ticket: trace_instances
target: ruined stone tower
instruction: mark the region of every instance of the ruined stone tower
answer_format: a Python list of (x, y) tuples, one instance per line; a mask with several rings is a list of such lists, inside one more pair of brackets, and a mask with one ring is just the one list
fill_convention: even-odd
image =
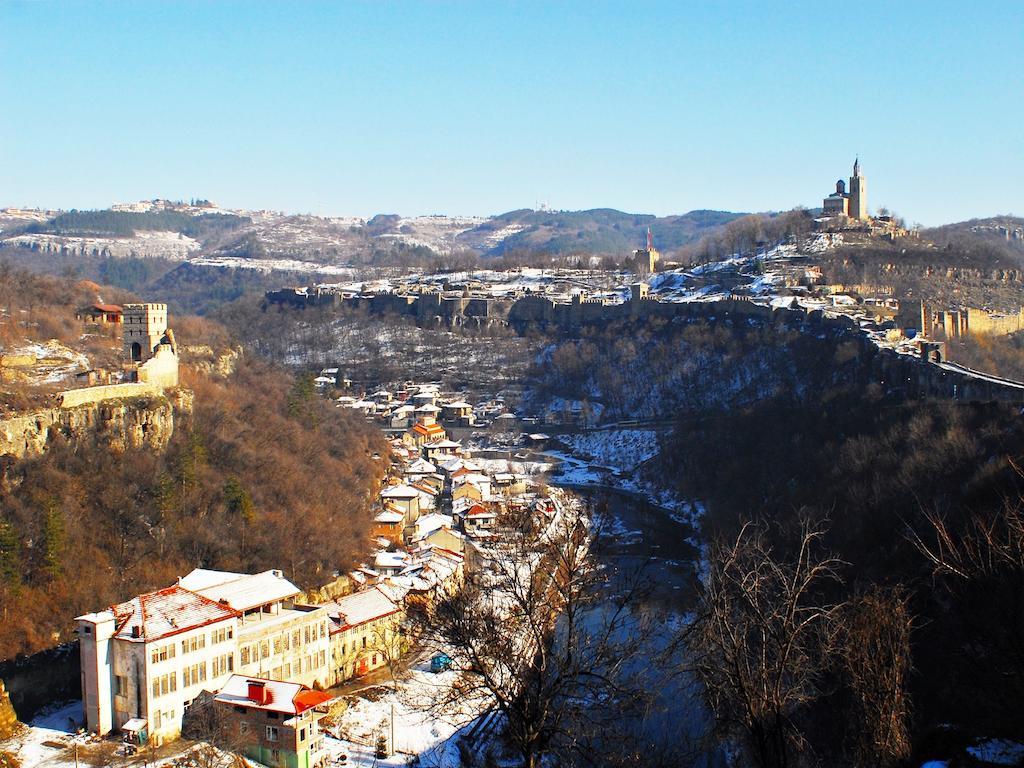
[(123, 306), (123, 351), (126, 359), (138, 363), (144, 362), (151, 358), (167, 332), (167, 304), (147, 303), (145, 304), (127, 304)]
[(154, 384), (164, 387), (175, 387), (178, 382), (178, 355), (173, 333), (167, 326), (167, 304), (157, 303), (129, 304), (123, 306), (123, 351), (125, 359), (124, 370), (126, 380)]

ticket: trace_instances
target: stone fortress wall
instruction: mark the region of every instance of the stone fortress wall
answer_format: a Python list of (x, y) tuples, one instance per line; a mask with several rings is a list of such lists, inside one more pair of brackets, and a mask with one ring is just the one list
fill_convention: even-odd
[[(915, 357), (879, 347), (851, 318), (829, 316), (820, 310), (809, 310), (800, 306), (774, 307), (737, 297), (701, 302), (664, 302), (648, 295), (648, 285), (641, 283), (632, 286), (630, 298), (625, 303), (574, 296), (568, 301), (530, 293), (515, 299), (453, 296), (438, 292), (419, 294), (386, 293), (349, 295), (318, 293), (314, 301), (308, 301), (305, 293), (290, 288), (266, 293), (268, 301), (304, 306), (339, 305), (368, 310), (371, 314), (389, 314), (409, 317), (423, 327), (508, 325), (521, 334), (532, 326), (571, 336), (585, 326), (624, 321), (644, 322), (653, 319), (760, 323), (792, 328), (819, 335), (830, 333), (856, 345), (859, 358), (871, 367), (870, 378), (892, 390), (900, 391), (908, 397), (936, 397), (972, 401), (997, 401), (1024, 402), (1024, 385), (943, 364), (944, 348), (941, 343), (922, 343), (920, 355)], [(919, 312), (907, 327), (917, 327), (921, 317)]]

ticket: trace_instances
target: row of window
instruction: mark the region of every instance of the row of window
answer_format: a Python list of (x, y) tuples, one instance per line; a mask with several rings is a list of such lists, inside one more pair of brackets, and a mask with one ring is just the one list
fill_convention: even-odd
[(176, 673), (169, 673), (154, 678), (152, 682), (152, 694), (154, 698), (177, 691), (177, 677)]
[(233, 661), (233, 654), (229, 653), (212, 659), (212, 676), (216, 678), (234, 670)]
[(183, 686), (188, 687), (188, 686), (198, 684), (206, 681), (207, 666), (205, 661), (185, 668), (182, 672), (182, 678)]
[(174, 643), (170, 643), (170, 644), (158, 647), (154, 647), (151, 652), (151, 661), (153, 664), (175, 658), (175, 652), (176, 648)]
[[(322, 650), (317, 653), (305, 656), (304, 663), (301, 657), (297, 660), (294, 666), (296, 675), (301, 675), (304, 668), (308, 671), (325, 666), (326, 662), (326, 651)], [(283, 665), (273, 668), (270, 675), (272, 679), (279, 680), (287, 680), (291, 679), (293, 666), (290, 662)]]
[(240, 653), (240, 663), (244, 665), (268, 658), (272, 655), (279, 655), (287, 651), (301, 648), (303, 644), (308, 644), (327, 637), (327, 627), (325, 622), (318, 625), (308, 625), (301, 629), (296, 629), (290, 632), (286, 631), (277, 635), (272, 640), (265, 640), (242, 647)]

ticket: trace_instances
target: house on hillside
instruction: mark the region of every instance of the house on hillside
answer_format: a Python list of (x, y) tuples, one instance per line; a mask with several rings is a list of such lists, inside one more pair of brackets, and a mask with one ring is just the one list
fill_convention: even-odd
[(426, 458), (430, 461), (440, 461), (453, 456), (457, 456), (461, 453), (462, 447), (460, 442), (450, 440), (445, 438), (426, 443), (421, 447)]
[(330, 618), (331, 668), (330, 685), (336, 685), (354, 677), (358, 677), (393, 661), (406, 650), (406, 641), (402, 629), (403, 611), (400, 605), (391, 599), (382, 588), (372, 587), (323, 605)]
[(398, 484), (386, 488), (381, 491), (380, 496), (386, 508), (389, 506), (402, 513), (405, 525), (410, 525), (418, 519), (420, 512), (419, 498), (420, 493), (417, 489), (405, 484)]
[(295, 683), (236, 675), (232, 675), (212, 700), (224, 729), (222, 737), (224, 745), (263, 765), (291, 768), (317, 768), (326, 758), (319, 722), (327, 713), (326, 703), (332, 698), (329, 694)]
[(122, 328), (123, 318), (122, 306), (117, 305), (100, 303), (96, 303), (80, 310), (77, 314), (78, 319), (86, 323), (117, 329)]
[(384, 509), (373, 518), (371, 534), (374, 538), (382, 538), (396, 546), (401, 545), (405, 526), (405, 514), (393, 505), (385, 505)]
[(403, 434), (403, 442), (407, 445), (413, 448), (418, 449), (426, 444), (445, 439), (447, 434), (443, 427), (431, 419), (420, 418)]

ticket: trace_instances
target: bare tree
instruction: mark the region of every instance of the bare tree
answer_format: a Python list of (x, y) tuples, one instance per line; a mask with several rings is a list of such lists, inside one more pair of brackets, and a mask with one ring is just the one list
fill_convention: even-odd
[(857, 717), (852, 720), (852, 730), (856, 763), (865, 767), (897, 765), (909, 756), (911, 748), (909, 728), (910, 704), (905, 684), (911, 669), (910, 636), (913, 622), (908, 605), (910, 596), (900, 588), (889, 591), (876, 587), (848, 602), (838, 623), (839, 637), (838, 647), (844, 675), (852, 694)]
[(823, 527), (804, 521), (801, 525), (794, 555), (784, 559), (773, 551), (764, 525), (745, 523), (734, 541), (715, 544), (710, 555), (711, 569), (702, 591), (700, 612), (688, 636), (693, 662), (721, 731), (741, 737), (754, 764), (766, 768), (790, 766), (806, 741), (797, 719), (799, 709), (818, 697), (829, 626), (837, 608), (824, 600), (820, 589), (829, 582), (836, 582), (841, 561), (822, 552)]
[(972, 674), (965, 676), (965, 684), (970, 685), (979, 717), (1018, 723), (1020, 710), (1024, 702), (1024, 497), (1007, 498), (1001, 507), (992, 513), (973, 515), (967, 523), (957, 526), (936, 513), (927, 514), (928, 530), (922, 536), (911, 531), (910, 538), (933, 567), (933, 577), (945, 599), (953, 601), (956, 626), (963, 635), (959, 643), (971, 651), (957, 657), (970, 667)]
[(539, 512), (531, 508), (512, 511), (501, 520), (500, 530), (481, 570), (469, 579), (460, 594), (438, 603), (424, 617), (422, 640), (426, 647), (445, 652), (452, 660), (456, 679), (450, 688), (440, 689), (429, 705), (436, 712), (462, 711), (469, 701), (478, 707), (490, 705), (500, 713), (509, 742), (516, 748), (527, 768), (537, 767), (545, 756), (555, 755), (567, 765), (581, 759), (605, 726), (609, 727), (641, 704), (642, 695), (626, 674), (643, 631), (630, 607), (637, 594), (633, 588), (610, 593), (590, 550), (592, 533), (582, 507), (556, 504), (553, 512)]

